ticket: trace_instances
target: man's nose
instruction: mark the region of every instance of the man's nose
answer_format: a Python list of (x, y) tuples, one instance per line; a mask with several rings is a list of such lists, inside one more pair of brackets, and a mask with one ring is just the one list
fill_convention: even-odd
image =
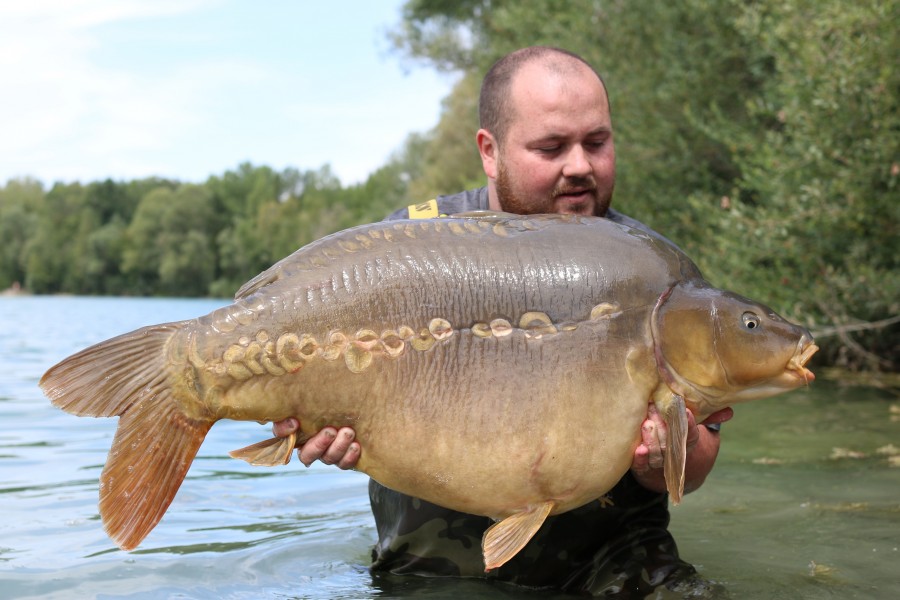
[(580, 144), (574, 144), (567, 154), (562, 174), (566, 177), (584, 177), (592, 173), (592, 166), (590, 162), (588, 154)]

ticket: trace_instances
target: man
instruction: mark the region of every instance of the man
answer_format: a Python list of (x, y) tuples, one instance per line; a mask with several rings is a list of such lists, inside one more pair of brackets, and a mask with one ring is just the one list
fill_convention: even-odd
[[(507, 564), (484, 575), (479, 541), (491, 522), (490, 518), (459, 513), (390, 490), (370, 481), (370, 497), (379, 537), (373, 552), (373, 570), (427, 575), (482, 576), (524, 585), (600, 595), (618, 594), (622, 597), (642, 597), (658, 586), (703, 586), (691, 566), (678, 558), (676, 546), (667, 529), (669, 518), (662, 465), (665, 425), (651, 404), (630, 471), (606, 496), (581, 508), (549, 518), (528, 545)], [(644, 225), (610, 209), (615, 177), (615, 157), (608, 96), (602, 79), (582, 58), (555, 48), (531, 47), (514, 52), (497, 62), (484, 78), (479, 105), (481, 126), (475, 137), (489, 185), (396, 212), (388, 218), (412, 218), (484, 209), (521, 213), (572, 213), (601, 216), (650, 231)], [(713, 466), (719, 447), (718, 424), (731, 418), (731, 409), (724, 409), (698, 427), (690, 414), (685, 492), (699, 488)], [(306, 466), (317, 460), (352, 469), (362, 450), (351, 429), (324, 428), (297, 451)], [(294, 418), (275, 424), (274, 433), (284, 437), (299, 426)]]

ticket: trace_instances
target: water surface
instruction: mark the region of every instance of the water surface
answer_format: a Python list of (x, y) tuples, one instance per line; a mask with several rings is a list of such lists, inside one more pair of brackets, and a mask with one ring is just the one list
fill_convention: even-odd
[[(363, 598), (378, 597), (553, 598), (557, 595), (477, 582), (370, 576), (367, 567), (375, 532), (368, 506), (365, 476), (319, 465), (307, 470), (297, 462), (275, 469), (255, 468), (227, 457), (227, 451), (270, 437), (270, 428), (252, 423), (219, 422), (212, 430), (166, 516), (136, 552), (120, 552), (104, 534), (96, 508), (98, 479), (115, 431), (114, 419), (75, 418), (51, 406), (36, 385), (50, 365), (85, 346), (143, 325), (197, 316), (222, 305), (225, 301), (59, 297), (17, 297), (0, 299), (0, 598)], [(896, 397), (871, 389), (848, 390), (817, 382), (810, 389), (736, 408), (737, 417), (723, 428), (723, 446), (717, 466), (704, 487), (672, 510), (672, 527), (683, 557), (694, 563), (704, 576), (723, 585), (731, 598), (900, 598), (900, 468), (891, 465), (891, 447), (899, 447)]]

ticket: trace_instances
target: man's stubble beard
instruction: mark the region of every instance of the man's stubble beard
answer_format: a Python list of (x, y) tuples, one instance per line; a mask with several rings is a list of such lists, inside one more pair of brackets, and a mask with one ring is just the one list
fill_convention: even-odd
[(529, 204), (523, 201), (513, 190), (511, 179), (503, 161), (499, 161), (496, 182), (496, 188), (498, 203), (503, 211), (515, 214), (532, 214), (548, 212), (552, 212), (552, 205), (546, 208), (529, 206)]
[(537, 205), (527, 202), (515, 193), (509, 173), (504, 163), (501, 159), (497, 164), (498, 171), (495, 183), (498, 203), (503, 211), (515, 214), (549, 214), (554, 212), (556, 198), (560, 195), (576, 189), (589, 188), (593, 189), (594, 200), (593, 216), (605, 216), (610, 205), (612, 194), (612, 189), (606, 198), (600, 199), (598, 192), (598, 187), (593, 176), (585, 178), (568, 178), (557, 184), (549, 198), (545, 198)]

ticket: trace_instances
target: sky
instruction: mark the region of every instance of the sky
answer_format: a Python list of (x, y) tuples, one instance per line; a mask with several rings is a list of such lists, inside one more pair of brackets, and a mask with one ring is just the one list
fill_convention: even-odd
[(248, 161), (258, 166), (312, 170), (328, 164), (345, 185), (362, 181), (399, 149), (409, 133), (429, 131), (438, 121), (442, 99), (447, 96), (456, 78), (413, 62), (391, 49), (386, 32), (399, 22), (403, 0), (266, 0), (255, 2), (236, 0), (32, 0), (0, 2), (0, 186), (13, 178), (32, 177), (49, 186), (58, 181), (126, 180), (156, 176), (198, 183)]

